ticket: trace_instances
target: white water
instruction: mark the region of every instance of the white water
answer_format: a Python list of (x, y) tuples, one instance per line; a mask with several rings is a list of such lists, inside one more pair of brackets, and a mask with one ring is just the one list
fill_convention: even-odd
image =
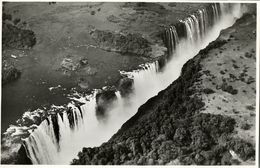
[(179, 42), (179, 39), (176, 28), (174, 26), (170, 26), (166, 31), (166, 38), (167, 36), (166, 40), (168, 44), (167, 45), (169, 52), (167, 53), (172, 54), (175, 52), (173, 51), (177, 49), (176, 48)]
[[(154, 96), (160, 91), (164, 89), (179, 77), (182, 68), (185, 63), (199, 52), (199, 50), (205, 48), (209, 43), (217, 38), (221, 30), (230, 26), (235, 22), (235, 18), (241, 17), (241, 12), (240, 5), (235, 5), (233, 9), (229, 14), (225, 13), (221, 15), (221, 11), (216, 11), (220, 18), (210, 30), (207, 26), (207, 20), (208, 16), (205, 13), (205, 9), (199, 11), (198, 18), (192, 16), (183, 21), (185, 24), (190, 36), (187, 40), (180, 40), (173, 57), (167, 64), (163, 72), (157, 72), (158, 68), (157, 63), (146, 65), (149, 69), (127, 73), (126, 73), (134, 79), (134, 93), (128, 98), (122, 98), (118, 91), (116, 94), (118, 99), (114, 103), (108, 113), (109, 114), (105, 121), (100, 122), (96, 117), (95, 109), (96, 103), (95, 98), (95, 94), (90, 97), (88, 102), (81, 107), (83, 114), (83, 119), (78, 120), (78, 124), (73, 130), (69, 126), (69, 121), (66, 113), (63, 113), (63, 121), (59, 115), (58, 118), (58, 122), (60, 129), (60, 141), (58, 146), (51, 126), (52, 122), (48, 125), (47, 121), (44, 121), (25, 141), (29, 156), (34, 164), (68, 164), (77, 156), (78, 152), (82, 150), (83, 147), (91, 147), (98, 146), (107, 141), (122, 125), (126, 121), (137, 112), (137, 109), (149, 99)], [(74, 115), (77, 115), (80, 119), (80, 114), (77, 108), (72, 106), (74, 109)], [(199, 25), (200, 29), (196, 30)], [(202, 33), (204, 35), (197, 36)]]

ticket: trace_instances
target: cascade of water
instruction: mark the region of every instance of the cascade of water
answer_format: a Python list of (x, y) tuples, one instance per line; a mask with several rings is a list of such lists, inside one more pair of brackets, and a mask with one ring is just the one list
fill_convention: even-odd
[(200, 34), (201, 38), (203, 38), (205, 33), (205, 16), (203, 10), (204, 9), (200, 9), (198, 10), (199, 20)]
[[(40, 124), (36, 130), (32, 133), (30, 137), (24, 140), (25, 143), (24, 143), (27, 150), (29, 154), (29, 158), (30, 158), (33, 164), (43, 163), (47, 163), (52, 164), (57, 163), (59, 158), (55, 157), (52, 156), (61, 150), (59, 149), (62, 148), (64, 144), (64, 139), (69, 139), (71, 132), (72, 131), (78, 130), (84, 123), (82, 115), (80, 111), (77, 107), (73, 107), (71, 104), (72, 108), (71, 111), (67, 112), (63, 112), (62, 114), (57, 114), (57, 116), (50, 116)], [(58, 143), (56, 133), (54, 130), (54, 124), (57, 124), (59, 131), (58, 130), (59, 135), (58, 136), (62, 138)], [(51, 117), (57, 117), (57, 123), (53, 123), (53, 118)], [(70, 119), (70, 116), (74, 118)]]
[[(127, 120), (137, 111), (139, 107), (151, 97), (155, 95), (160, 91), (165, 88), (180, 75), (182, 66), (191, 58), (195, 55), (210, 42), (217, 38), (221, 30), (230, 26), (234, 23), (236, 18), (233, 14), (238, 12), (225, 13), (218, 11), (218, 8), (214, 5), (214, 17), (219, 18), (219, 23), (210, 28), (209, 25), (209, 19), (206, 9), (201, 9), (195, 14), (182, 21), (185, 24), (187, 33), (187, 39), (179, 40), (176, 28), (172, 25), (166, 32), (167, 40), (167, 44), (171, 51), (176, 48), (174, 58), (169, 61), (162, 73), (157, 73), (158, 69), (158, 62), (146, 64), (143, 66), (143, 70), (141, 70), (130, 72), (120, 72), (123, 74), (127, 75), (134, 80), (134, 90), (132, 94), (125, 98), (121, 97), (120, 93), (116, 91), (117, 100), (112, 103), (111, 108), (105, 121), (99, 121), (96, 116), (95, 110), (96, 104), (95, 93), (89, 97), (87, 102), (79, 109), (73, 105), (69, 105), (71, 108), (70, 112), (65, 112), (57, 115), (57, 124), (59, 128), (59, 143), (57, 140), (53, 127), (53, 120), (49, 116), (47, 120), (43, 121), (37, 129), (31, 134), (29, 138), (25, 139), (25, 146), (29, 157), (34, 164), (68, 164), (77, 154), (83, 147), (89, 147), (98, 146), (109, 139), (120, 127)], [(240, 10), (240, 6), (232, 9)], [(224, 5), (219, 8), (224, 10)], [(225, 15), (225, 17), (221, 17), (220, 15)]]
[(33, 164), (36, 164), (41, 162), (44, 163), (54, 163), (54, 157), (52, 157), (51, 153), (55, 153), (57, 151), (58, 147), (56, 139), (54, 134), (52, 121), (49, 116), (49, 124), (47, 120), (43, 121), (39, 127), (33, 132), (29, 138), (25, 139), (25, 145), (27, 149), (29, 154), (30, 154), (30, 158)]
[(168, 50), (168, 54), (169, 56), (172, 55), (177, 46), (178, 42), (179, 44), (179, 39), (176, 28), (174, 27), (176, 26), (169, 26), (168, 30), (167, 28), (165, 32), (166, 34), (166, 41)]

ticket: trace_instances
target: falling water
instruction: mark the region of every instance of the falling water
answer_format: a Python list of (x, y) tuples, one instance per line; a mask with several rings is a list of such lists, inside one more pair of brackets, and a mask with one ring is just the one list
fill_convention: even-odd
[[(91, 147), (98, 146), (107, 141), (122, 125), (126, 121), (137, 112), (137, 109), (149, 99), (160, 91), (164, 89), (180, 76), (182, 66), (190, 59), (198, 53), (200, 49), (205, 48), (209, 43), (217, 38), (221, 30), (230, 26), (235, 22), (236, 18), (241, 17), (240, 4), (233, 4), (233, 9), (222, 11), (227, 4), (220, 5), (214, 4), (212, 6), (214, 17), (209, 15), (206, 9), (202, 9), (182, 21), (186, 28), (187, 38), (180, 39), (174, 26), (169, 27), (166, 31), (168, 48), (175, 56), (167, 63), (163, 72), (158, 72), (158, 63), (145, 64), (143, 70), (128, 72), (121, 72), (134, 79), (134, 91), (129, 97), (125, 98), (121, 97), (120, 93), (116, 91), (117, 100), (113, 102), (109, 110), (106, 120), (102, 121), (97, 119), (95, 111), (96, 103), (95, 96), (96, 92), (89, 96), (87, 102), (82, 106), (78, 108), (70, 104), (71, 111), (58, 114), (55, 120), (50, 116), (47, 120), (43, 121), (33, 133), (24, 142), (28, 157), (32, 160), (33, 164), (69, 164), (72, 159), (76, 157), (78, 152), (84, 147)], [(214, 26), (210, 27), (209, 21), (213, 17), (214, 19)], [(57, 128), (58, 130), (58, 139), (57, 136)]]
[(206, 10), (204, 9), (199, 9), (198, 11), (199, 19), (198, 17), (199, 22), (200, 36), (200, 38), (204, 38), (206, 32), (207, 22), (208, 24), (207, 19), (208, 18), (207, 15)]
[(174, 27), (176, 26), (168, 26), (170, 27), (165, 30), (166, 36), (166, 41), (167, 45), (166, 43), (168, 50), (168, 55), (172, 55), (177, 46), (178, 42), (179, 44), (179, 39), (176, 28)]

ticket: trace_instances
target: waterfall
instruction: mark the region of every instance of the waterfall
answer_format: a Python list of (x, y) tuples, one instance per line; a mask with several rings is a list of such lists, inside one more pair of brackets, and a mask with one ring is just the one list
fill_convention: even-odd
[[(60, 142), (63, 141), (58, 138), (59, 137), (65, 139), (70, 137), (70, 129), (77, 129), (83, 125), (83, 119), (81, 113), (79, 109), (75, 107), (72, 107), (69, 112), (64, 112), (61, 114), (50, 116), (40, 124), (36, 130), (32, 133), (30, 137), (24, 140), (25, 142), (25, 146), (29, 154), (29, 156), (33, 164), (42, 163), (53, 163), (57, 162), (56, 158), (52, 155), (58, 152), (59, 152), (61, 147), (62, 147)], [(55, 125), (59, 126), (58, 127), (58, 132), (56, 128), (55, 130)]]
[(198, 10), (199, 20), (198, 18), (199, 22), (200, 36), (202, 38), (204, 38), (206, 31), (207, 23), (208, 23), (207, 19), (207, 17), (208, 19), (207, 14), (205, 9), (200, 9)]
[(165, 34), (166, 40), (168, 51), (168, 55), (172, 55), (177, 46), (178, 42), (179, 44), (179, 39), (176, 28), (174, 27), (176, 26), (170, 26), (168, 27), (170, 28), (165, 30), (166, 36)]
[[(203, 8), (204, 9), (200, 9), (194, 14), (192, 14), (184, 20), (180, 21), (185, 24), (186, 30), (186, 38), (191, 42), (189, 43), (193, 43), (201, 41), (201, 38), (203, 38), (207, 32), (207, 31), (210, 27), (209, 20), (208, 12), (207, 10)], [(211, 5), (211, 6), (213, 10), (214, 23), (217, 23), (219, 16), (217, 16), (219, 12), (220, 11), (216, 12), (217, 8), (216, 8), (215, 4)]]
[[(185, 25), (187, 37), (179, 37), (175, 26), (170, 26), (165, 31), (166, 38), (165, 38), (169, 53), (175, 55), (167, 63), (163, 72), (158, 73), (158, 62), (151, 63), (143, 65), (142, 70), (138, 70), (131, 72), (120, 72), (128, 76), (134, 80), (133, 93), (127, 97), (122, 97), (117, 90), (116, 95), (117, 99), (111, 104), (106, 120), (102, 121), (98, 120), (95, 112), (96, 102), (95, 96), (96, 92), (89, 96), (87, 101), (79, 108), (71, 104), (68, 105), (70, 110), (57, 114), (57, 116), (50, 116), (38, 126), (24, 142), (28, 157), (31, 159), (33, 164), (69, 164), (72, 159), (76, 157), (79, 151), (84, 147), (91, 147), (98, 146), (107, 141), (122, 125), (126, 121), (137, 112), (138, 108), (150, 98), (166, 87), (179, 77), (183, 65), (190, 59), (198, 53), (200, 49), (205, 48), (209, 43), (217, 38), (221, 30), (230, 26), (235, 22), (236, 18), (241, 17), (240, 4), (233, 4), (231, 10), (224, 10), (228, 4), (212, 4), (211, 7), (213, 15), (211, 16), (208, 8), (201, 9), (180, 22)], [(214, 26), (209, 24), (213, 18)]]

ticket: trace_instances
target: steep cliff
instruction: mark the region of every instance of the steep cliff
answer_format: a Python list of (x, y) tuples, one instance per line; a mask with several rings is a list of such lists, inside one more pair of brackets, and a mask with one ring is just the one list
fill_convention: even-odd
[[(241, 135), (249, 130), (254, 134), (255, 118), (254, 104), (255, 102), (255, 27), (256, 29), (255, 13), (245, 15), (240, 19), (230, 28), (222, 32), (218, 39), (211, 43), (196, 56), (185, 64), (180, 77), (164, 90), (141, 106), (136, 114), (124, 124), (121, 128), (108, 142), (104, 143), (99, 147), (89, 148), (84, 148), (78, 155), (78, 159), (73, 159), (72, 164), (135, 164), (139, 165), (168, 164), (174, 165), (183, 164), (223, 165), (232, 164), (249, 164), (254, 161), (255, 151), (254, 137), (246, 138)], [(243, 67), (247, 67), (246, 75), (250, 80), (239, 78), (232, 80), (237, 74), (234, 72)], [(240, 115), (233, 112), (240, 108), (239, 104), (245, 105), (250, 103), (252, 107)], [(238, 129), (241, 120), (245, 120), (249, 121), (247, 129)], [(225, 100), (210, 103), (210, 102), (221, 97)], [(242, 83), (243, 87), (238, 87), (237, 82)], [(250, 86), (252, 88), (244, 91), (246, 86)], [(231, 75), (223, 76), (230, 71)], [(223, 73), (220, 67), (224, 68)], [(222, 111), (221, 108), (228, 108)], [(238, 65), (235, 61), (239, 61)], [(221, 104), (225, 101), (226, 104)]]

